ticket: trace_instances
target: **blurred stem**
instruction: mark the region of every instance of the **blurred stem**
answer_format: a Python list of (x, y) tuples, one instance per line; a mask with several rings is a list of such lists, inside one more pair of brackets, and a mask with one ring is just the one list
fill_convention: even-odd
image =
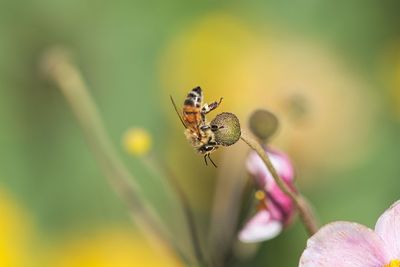
[(182, 251), (177, 245), (152, 208), (144, 199), (141, 195), (133, 177), (118, 156), (108, 136), (95, 104), (89, 93), (86, 85), (77, 69), (71, 62), (66, 51), (62, 49), (52, 48), (44, 56), (42, 64), (43, 69), (48, 77), (55, 82), (65, 97), (69, 104), (85, 134), (86, 139), (96, 158), (100, 167), (108, 179), (111, 185), (119, 196), (125, 203), (139, 228), (146, 233), (150, 239), (156, 246), (161, 241), (164, 245), (171, 246), (183, 260), (187, 259)]
[(314, 215), (310, 205), (306, 199), (299, 193), (292, 190), (289, 187), (278, 174), (273, 165), (268, 155), (259, 143), (253, 138), (245, 133), (242, 132), (241, 139), (260, 156), (266, 166), (274, 179), (276, 183), (282, 191), (284, 193), (294, 202), (299, 212), (301, 220), (307, 231), (310, 237), (311, 236), (316, 233), (318, 229), (317, 221)]
[(190, 206), (188, 197), (180, 185), (176, 176), (170, 168), (163, 162), (157, 160), (154, 154), (149, 154), (142, 158), (144, 162), (149, 169), (153, 170), (159, 174), (166, 177), (169, 186), (171, 186), (179, 200), (180, 205), (181, 203), (183, 213), (185, 217), (194, 253), (200, 265), (205, 263), (205, 258), (203, 254), (196, 224), (195, 217)]
[(240, 212), (242, 209), (243, 193), (246, 186), (251, 180), (246, 178), (248, 175), (243, 167), (246, 157), (245, 153), (247, 146), (243, 143), (236, 143), (235, 145), (221, 151), (215, 189), (210, 225), (208, 247), (213, 259), (215, 266), (228, 266), (236, 249), (237, 234), (239, 225)]

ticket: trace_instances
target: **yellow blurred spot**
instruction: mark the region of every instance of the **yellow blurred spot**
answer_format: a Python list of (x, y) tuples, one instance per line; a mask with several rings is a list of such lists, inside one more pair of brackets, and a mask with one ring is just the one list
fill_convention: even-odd
[(143, 155), (149, 152), (151, 145), (152, 142), (150, 134), (145, 130), (141, 128), (132, 128), (134, 129), (130, 129), (124, 134), (123, 141), (123, 145), (127, 152), (133, 155)]
[(28, 245), (29, 243), (31, 234), (28, 217), (25, 213), (3, 189), (0, 189), (0, 266), (15, 267), (21, 267), (32, 266), (32, 260), (30, 257), (30, 249)]
[(388, 264), (383, 267), (400, 267), (400, 260), (393, 260)]
[(255, 192), (255, 197), (256, 199), (261, 201), (261, 200), (265, 199), (265, 193), (261, 190), (259, 190)]
[(234, 107), (236, 113), (243, 105), (233, 105), (236, 101), (247, 104), (257, 97), (247, 93), (249, 89), (258, 88), (264, 85), (252, 78), (260, 72), (260, 54), (264, 51), (266, 44), (259, 41), (256, 34), (239, 18), (223, 13), (212, 13), (205, 16), (191, 26), (177, 38), (173, 39), (167, 48), (161, 62), (161, 79), (166, 88), (179, 88), (183, 98), (192, 87), (199, 85), (203, 88), (205, 95), (205, 101), (211, 102), (217, 100), (221, 97), (225, 99), (218, 111), (229, 110)]
[(164, 251), (153, 249), (139, 234), (132, 231), (114, 228), (100, 231), (96, 233), (81, 235), (65, 243), (56, 249), (53, 257), (48, 266), (57, 267), (130, 267), (134, 266), (147, 267), (174, 267), (181, 266), (173, 256)]
[[(197, 18), (180, 34), (171, 40), (160, 60), (160, 68), (161, 82), (169, 95), (173, 87), (180, 91), (173, 93), (183, 98), (191, 88), (197, 85), (203, 86), (205, 101), (210, 102), (225, 97), (217, 112), (233, 111), (241, 121), (245, 122), (250, 112), (259, 107), (266, 108), (276, 114), (280, 123), (279, 133), (275, 137), (273, 142), (287, 152), (306, 173), (313, 174), (318, 169), (331, 170), (347, 168), (362, 161), (372, 147), (372, 142), (368, 142), (376, 130), (377, 112), (375, 96), (368, 83), (355, 72), (349, 71), (350, 67), (327, 47), (276, 28), (247, 23), (242, 18), (222, 13), (212, 13)], [(178, 159), (180, 151), (177, 144), (170, 144), (175, 148), (167, 150)], [(182, 155), (178, 160), (188, 165)], [(171, 117), (176, 121), (176, 114), (170, 111)], [(211, 114), (207, 117), (211, 120), (215, 115)], [(319, 177), (316, 175), (304, 175), (308, 177)]]

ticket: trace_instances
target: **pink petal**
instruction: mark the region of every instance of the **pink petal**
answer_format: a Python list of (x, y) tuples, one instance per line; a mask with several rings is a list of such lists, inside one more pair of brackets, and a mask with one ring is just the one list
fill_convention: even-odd
[(272, 163), (275, 168), (280, 176), (287, 182), (290, 182), (294, 180), (294, 169), (292, 164), (288, 156), (285, 154), (276, 150), (273, 150), (269, 149), (268, 152), (268, 156), (269, 154)]
[(296, 211), (295, 207), (292, 200), (286, 194), (282, 192), (276, 184), (267, 192), (266, 205), (267, 209), (270, 213), (272, 219), (282, 221), (286, 226), (290, 222), (292, 218)]
[(375, 231), (384, 241), (393, 259), (400, 259), (400, 201), (395, 202), (390, 208), (383, 213), (378, 220), (375, 227)]
[[(256, 178), (258, 183), (262, 187), (266, 186), (265, 190), (269, 190), (275, 183), (274, 179), (259, 156), (255, 152), (251, 152), (246, 163), (248, 171)], [(294, 178), (294, 170), (292, 165), (288, 157), (284, 154), (280, 152), (269, 149), (268, 148), (267, 153), (269, 156), (272, 163), (280, 177), (287, 182), (292, 182)]]
[(246, 163), (247, 170), (256, 178), (256, 180), (260, 187), (264, 187), (266, 183), (271, 181), (267, 181), (268, 177), (266, 176), (270, 176), (270, 175), (263, 162), (259, 156), (255, 152), (251, 152), (248, 157)]
[(277, 236), (282, 230), (282, 223), (279, 221), (271, 220), (271, 216), (267, 210), (262, 210), (257, 212), (255, 216), (251, 219), (239, 233), (239, 240), (245, 243), (258, 242), (268, 240), (273, 238)]
[(323, 227), (313, 236), (307, 241), (307, 247), (304, 251), (300, 260), (299, 267), (381, 267), (390, 262), (390, 257), (386, 251), (383, 240), (374, 232), (370, 229), (362, 225), (349, 222), (333, 222)]

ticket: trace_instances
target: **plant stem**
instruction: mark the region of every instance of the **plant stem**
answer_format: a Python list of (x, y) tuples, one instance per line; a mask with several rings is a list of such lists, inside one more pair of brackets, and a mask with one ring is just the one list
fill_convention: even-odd
[(158, 246), (162, 243), (167, 246), (171, 246), (183, 260), (188, 260), (181, 248), (180, 249), (150, 205), (143, 198), (140, 193), (134, 178), (119, 158), (111, 142), (98, 112), (95, 104), (88, 91), (87, 87), (82, 78), (80, 73), (77, 69), (71, 62), (65, 50), (53, 48), (48, 51), (44, 56), (42, 66), (45, 73), (51, 80), (55, 82), (65, 97), (74, 113), (97, 160), (101, 169), (108, 179), (111, 185), (119, 196), (125, 203), (139, 228), (146, 233), (151, 242)]
[(310, 205), (306, 199), (299, 193), (292, 190), (290, 188), (278, 174), (273, 165), (268, 155), (264, 150), (260, 144), (253, 138), (247, 134), (242, 132), (241, 139), (260, 156), (266, 166), (271, 174), (276, 183), (283, 193), (290, 197), (293, 202), (296, 206), (299, 212), (300, 218), (308, 233), (310, 237), (311, 236), (316, 233), (318, 229), (317, 222), (313, 213)]
[(183, 213), (185, 217), (194, 253), (200, 265), (204, 265), (206, 262), (201, 246), (200, 239), (198, 235), (198, 230), (196, 224), (195, 217), (192, 210), (190, 206), (189, 200), (186, 194), (179, 183), (177, 178), (173, 171), (169, 168), (167, 164), (157, 159), (154, 154), (150, 154), (142, 158), (148, 169), (151, 169), (158, 173), (158, 174), (166, 177), (168, 184), (174, 191), (181, 205)]

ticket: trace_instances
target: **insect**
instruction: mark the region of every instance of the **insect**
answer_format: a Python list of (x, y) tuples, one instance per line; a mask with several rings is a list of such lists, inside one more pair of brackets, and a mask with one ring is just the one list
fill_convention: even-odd
[(185, 135), (189, 142), (196, 150), (200, 154), (204, 155), (205, 164), (208, 166), (207, 157), (215, 167), (217, 167), (209, 155), (216, 150), (221, 145), (216, 142), (214, 132), (223, 127), (223, 126), (210, 125), (206, 120), (206, 114), (207, 114), (218, 107), (222, 101), (222, 97), (218, 102), (216, 101), (209, 104), (205, 103), (203, 106), (203, 94), (202, 89), (198, 86), (193, 89), (188, 93), (183, 105), (182, 113), (180, 113), (171, 95), (171, 99), (172, 103), (185, 129)]

